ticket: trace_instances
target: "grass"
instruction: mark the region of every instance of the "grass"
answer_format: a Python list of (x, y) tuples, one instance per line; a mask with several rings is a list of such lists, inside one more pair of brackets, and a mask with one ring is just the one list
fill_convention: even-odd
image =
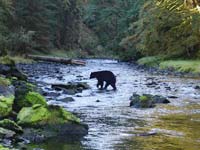
[(12, 64), (16, 63), (14, 64), (21, 63), (33, 63), (34, 61), (30, 59), (27, 59), (23, 57), (19, 56), (2, 56), (4, 57), (0, 57), (0, 64)]
[(138, 60), (138, 64), (147, 66), (152, 67), (157, 67), (161, 69), (168, 69), (180, 72), (189, 73), (200, 73), (200, 60), (165, 60), (164, 57), (156, 56), (152, 56), (148, 57), (144, 57)]
[(160, 63), (159, 67), (162, 69), (174, 69), (176, 71), (188, 73), (190, 72), (195, 73), (200, 73), (200, 60), (167, 60), (169, 61), (164, 61)]
[(148, 57), (144, 57), (140, 59), (136, 62), (138, 62), (138, 64), (142, 65), (151, 66), (151, 67), (155, 66), (159, 66), (160, 61), (161, 63), (162, 57), (156, 56), (150, 56)]

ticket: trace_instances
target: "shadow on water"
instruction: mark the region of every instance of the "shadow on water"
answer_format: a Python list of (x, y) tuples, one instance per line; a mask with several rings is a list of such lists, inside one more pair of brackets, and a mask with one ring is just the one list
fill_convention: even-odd
[[(51, 89), (51, 84), (56, 83), (66, 83), (70, 81), (76, 81), (87, 82), (91, 87), (91, 88), (75, 95), (70, 95), (62, 94), (56, 97), (48, 97), (48, 103), (63, 106), (63, 107), (79, 116), (83, 122), (89, 125), (89, 134), (80, 140), (67, 139), (63, 141), (58, 139), (48, 140), (47, 142), (38, 144), (31, 144), (30, 147), (39, 148), (46, 150), (56, 149), (57, 150), (72, 150), (87, 149), (93, 150), (132, 149), (142, 150), (155, 149), (163, 150), (168, 149), (172, 150), (181, 149), (192, 150), (200, 146), (200, 127), (200, 91), (194, 88), (195, 85), (200, 85), (200, 80), (170, 77), (164, 76), (158, 76), (150, 74), (141, 69), (137, 69), (137, 66), (110, 60), (87, 60), (87, 65), (83, 67), (75, 67), (56, 64), (40, 63), (21, 67), (30, 77), (29, 79), (37, 82), (40, 87), (46, 92), (56, 92)], [(168, 105), (159, 105), (155, 108), (149, 109), (135, 109), (129, 107), (129, 98), (134, 92), (141, 94), (146, 94), (161, 95), (167, 97), (171, 97), (175, 96), (178, 98), (170, 98), (171, 103)], [(96, 80), (89, 80), (90, 73), (99, 70), (109, 70), (115, 73), (117, 80), (117, 91), (112, 91), (111, 88), (106, 91), (101, 91), (96, 89)], [(75, 101), (67, 103), (61, 102), (58, 100), (70, 96), (74, 97)], [(148, 83), (157, 83), (153, 85)]]
[(42, 143), (35, 143), (35, 144), (33, 143), (28, 145), (28, 149), (37, 149), (54, 150), (81, 150), (83, 146), (81, 142), (81, 139), (75, 138), (69, 138), (64, 137), (60, 138), (55, 138), (49, 139), (49, 140)]

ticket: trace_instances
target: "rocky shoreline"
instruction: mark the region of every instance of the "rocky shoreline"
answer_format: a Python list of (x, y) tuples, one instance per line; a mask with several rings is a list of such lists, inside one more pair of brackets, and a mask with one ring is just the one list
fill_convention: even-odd
[[(48, 105), (45, 98), (41, 94), (41, 90), (37, 88), (35, 84), (29, 83), (25, 74), (21, 73), (16, 66), (14, 61), (8, 57), (5, 57), (1, 63), (0, 72), (0, 140), (0, 148), (4, 146), (9, 148), (13, 148), (13, 145), (19, 145), (19, 143), (36, 142), (40, 142), (46, 140), (50, 138), (68, 136), (73, 136), (82, 137), (88, 133), (88, 125), (81, 123), (80, 119), (74, 115), (63, 108), (59, 106)], [(69, 91), (71, 87), (72, 88), (78, 91), (82, 90), (86, 87), (82, 84), (75, 84), (77, 85), (67, 87)]]

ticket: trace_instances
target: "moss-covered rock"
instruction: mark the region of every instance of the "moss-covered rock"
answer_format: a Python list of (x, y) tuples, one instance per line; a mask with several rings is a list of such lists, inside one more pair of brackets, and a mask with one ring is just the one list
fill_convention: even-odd
[(10, 130), (15, 131), (17, 133), (22, 133), (23, 132), (22, 128), (13, 121), (8, 119), (3, 119), (5, 120), (1, 120), (0, 123), (0, 127)]
[(10, 150), (10, 149), (5, 147), (0, 144), (0, 150)]
[(0, 96), (0, 118), (8, 116), (12, 111), (12, 107), (14, 100), (14, 96), (12, 95), (8, 97)]
[(170, 101), (164, 97), (157, 95), (153, 96), (155, 95), (146, 94), (140, 95), (134, 93), (130, 98), (131, 102), (130, 101), (130, 106), (137, 108), (151, 108), (155, 107), (157, 103), (162, 103), (167, 104), (165, 103), (170, 103)]
[(69, 112), (60, 107), (56, 106), (44, 106), (40, 104), (37, 104), (31, 107), (24, 107), (19, 113), (17, 117), (18, 123), (19, 124), (26, 127), (33, 126), (31, 127), (37, 126), (55, 124), (61, 124), (70, 122), (79, 123), (80, 123), (80, 120), (72, 114)]
[(71, 113), (58, 106), (44, 106), (40, 104), (37, 104), (31, 107), (24, 107), (19, 113), (17, 117), (18, 122), (17, 123), (22, 126), (24, 127), (24, 132), (22, 136), (23, 138), (36, 142), (45, 140), (52, 137), (63, 136), (68, 136), (72, 135), (81, 136), (86, 135), (88, 132), (88, 126), (80, 123), (80, 119), (75, 116)]
[(40, 104), (46, 106), (47, 105), (46, 101), (44, 97), (38, 93), (34, 92), (28, 92), (25, 97), (25, 101), (27, 104), (28, 105), (24, 104), (26, 105), (22, 105), (26, 107), (27, 105), (32, 106), (36, 104)]
[(41, 104), (46, 105), (46, 102), (43, 96), (42, 96), (38, 93), (33, 91), (37, 91), (37, 89), (35, 85), (28, 83), (24, 81), (19, 81), (15, 80), (17, 81), (13, 81), (13, 85), (15, 86), (15, 94), (14, 107), (15, 105), (14, 109), (17, 113), (18, 112), (24, 107), (30, 107), (34, 105), (35, 104)]

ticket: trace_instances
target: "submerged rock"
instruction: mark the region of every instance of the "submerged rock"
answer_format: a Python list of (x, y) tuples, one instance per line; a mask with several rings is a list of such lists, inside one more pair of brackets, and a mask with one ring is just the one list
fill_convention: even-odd
[(163, 96), (155, 95), (156, 96), (148, 94), (139, 95), (134, 93), (130, 98), (131, 102), (130, 101), (130, 106), (136, 108), (151, 108), (155, 107), (157, 103), (161, 103), (165, 104), (170, 103), (170, 101), (164, 97)]
[(60, 99), (57, 101), (65, 102), (66, 103), (76, 101), (71, 97), (65, 97), (67, 98)]
[(74, 94), (82, 92), (82, 91), (90, 88), (90, 86), (85, 82), (78, 82), (72, 83), (74, 82), (70, 82), (66, 84), (54, 84), (53, 83), (52, 88), (55, 88), (53, 89), (60, 91), (58, 90), (63, 90), (64, 92), (65, 93), (70, 95), (74, 95)]

